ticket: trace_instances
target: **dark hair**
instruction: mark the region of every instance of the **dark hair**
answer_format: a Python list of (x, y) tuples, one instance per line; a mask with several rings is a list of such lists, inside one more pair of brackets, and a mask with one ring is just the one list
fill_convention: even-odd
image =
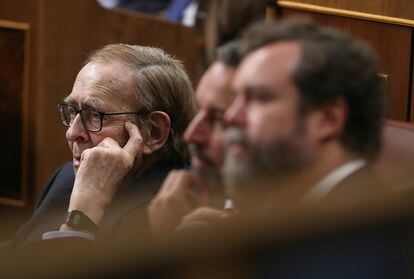
[(206, 47), (207, 60), (211, 64), (216, 58), (216, 49), (220, 46), (228, 42), (240, 37), (244, 29), (252, 23), (265, 18), (266, 11), (266, 7), (270, 0), (209, 0), (207, 10), (208, 16), (205, 25)]
[(380, 136), (384, 110), (383, 105), (383, 85), (377, 71), (377, 59), (373, 52), (362, 42), (346, 34), (331, 28), (318, 26), (310, 21), (294, 19), (283, 22), (271, 23), (262, 22), (251, 27), (244, 35), (244, 55), (268, 44), (284, 41), (294, 41), (300, 44), (302, 52), (301, 61), (292, 75), (293, 79), (301, 94), (300, 110), (304, 113), (310, 109), (328, 103), (336, 98), (343, 98), (347, 103), (349, 112), (347, 121), (340, 137), (342, 144), (350, 150), (370, 158), (375, 158), (381, 146)]
[(240, 63), (242, 59), (241, 52), (241, 43), (238, 41), (231, 41), (220, 47), (217, 51), (217, 56), (216, 61), (221, 62), (227, 66), (228, 67), (232, 68), (236, 68)]

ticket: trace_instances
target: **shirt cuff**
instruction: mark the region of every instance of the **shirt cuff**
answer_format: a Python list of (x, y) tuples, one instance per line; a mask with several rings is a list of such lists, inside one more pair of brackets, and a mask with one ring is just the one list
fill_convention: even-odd
[(85, 232), (75, 231), (67, 230), (69, 231), (55, 231), (47, 232), (42, 235), (42, 240), (46, 240), (60, 238), (74, 238), (72, 237), (78, 238), (82, 238), (94, 241), (96, 238), (94, 234)]

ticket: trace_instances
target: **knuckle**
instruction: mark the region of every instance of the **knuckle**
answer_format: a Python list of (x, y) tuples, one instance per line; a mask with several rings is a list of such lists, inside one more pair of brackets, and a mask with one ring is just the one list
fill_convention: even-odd
[(129, 169), (133, 167), (133, 163), (134, 163), (132, 159), (131, 161), (131, 159), (127, 157), (128, 158), (123, 158), (122, 163), (122, 164), (125, 168)]
[(88, 153), (89, 158), (92, 159), (96, 159), (102, 157), (102, 149), (98, 148), (95, 147), (95, 148), (90, 149), (90, 151)]
[(108, 143), (115, 143), (115, 140), (114, 139), (110, 137), (106, 137), (103, 141), (107, 142)]
[(180, 196), (172, 194), (167, 196), (164, 199), (164, 203), (169, 204), (178, 204), (183, 202), (183, 201)]
[(141, 137), (135, 137), (137, 138), (133, 138), (132, 141), (133, 145), (141, 145), (143, 141)]

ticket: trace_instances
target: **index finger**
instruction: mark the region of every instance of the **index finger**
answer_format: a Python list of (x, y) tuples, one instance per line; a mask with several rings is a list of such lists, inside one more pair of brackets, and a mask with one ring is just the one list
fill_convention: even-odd
[(123, 148), (127, 153), (136, 155), (141, 148), (142, 150), (142, 137), (138, 128), (136, 125), (128, 121), (125, 123), (125, 127), (129, 134), (129, 139), (125, 146)]
[(224, 221), (229, 214), (228, 212), (221, 209), (219, 209), (208, 207), (200, 207), (187, 215), (182, 219), (182, 223), (198, 222), (199, 221), (211, 223), (220, 223)]

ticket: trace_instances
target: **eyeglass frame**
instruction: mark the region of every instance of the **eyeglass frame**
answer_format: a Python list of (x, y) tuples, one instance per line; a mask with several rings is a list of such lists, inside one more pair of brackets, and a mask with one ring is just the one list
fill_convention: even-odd
[[(59, 117), (62, 124), (66, 127), (71, 127), (71, 125), (67, 125), (62, 121), (61, 112), (61, 107), (65, 106), (69, 106), (74, 108), (76, 113), (74, 120), (78, 114), (80, 114), (81, 120), (84, 127), (87, 131), (92, 132), (99, 132), (102, 130), (103, 126), (103, 118), (108, 115), (118, 115), (129, 114), (142, 115), (146, 115), (149, 113), (145, 111), (127, 112), (115, 112), (107, 113), (103, 112), (93, 109), (79, 109), (75, 106), (71, 104), (65, 103), (59, 103), (58, 106)], [(94, 131), (89, 130), (86, 126), (84, 120), (82, 116), (82, 111), (90, 111), (98, 113), (100, 117), (100, 127), (98, 130)]]

